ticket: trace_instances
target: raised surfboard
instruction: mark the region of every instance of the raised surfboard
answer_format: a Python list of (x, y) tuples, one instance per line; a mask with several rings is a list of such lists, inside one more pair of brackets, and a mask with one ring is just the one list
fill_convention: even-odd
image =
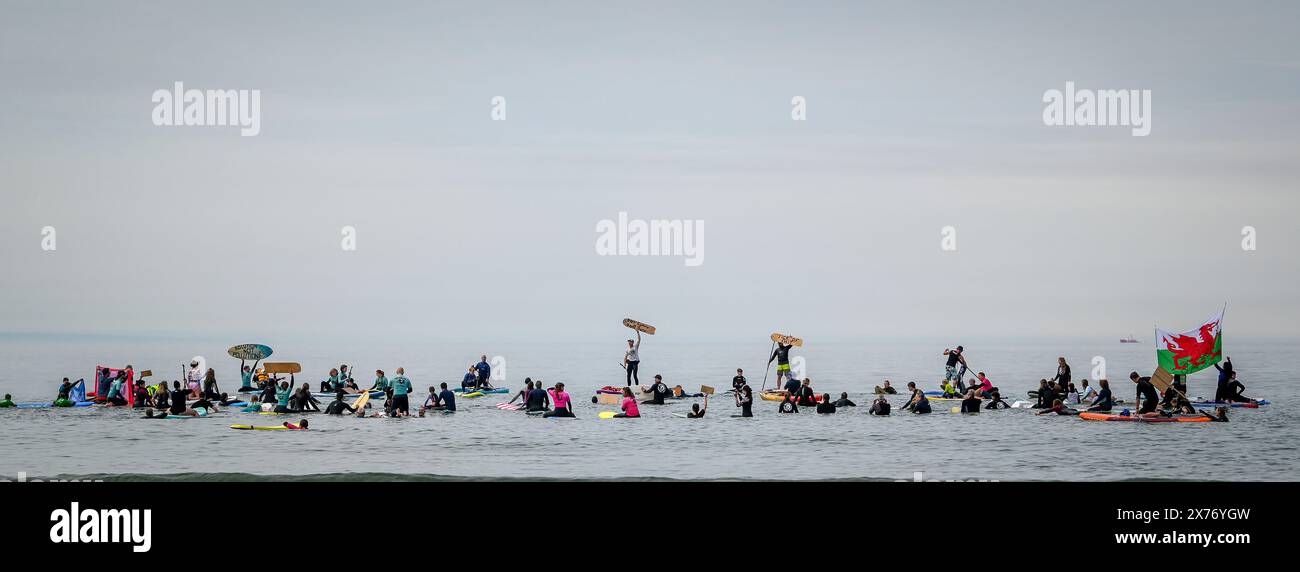
[(264, 372), (268, 374), (284, 374), (282, 373), (294, 374), (301, 373), (302, 369), (300, 364), (295, 362), (267, 362), (263, 364)]
[(650, 335), (654, 335), (656, 331), (655, 327), (649, 325), (638, 321), (628, 318), (623, 320), (623, 325), (627, 327)]
[(272, 355), (273, 351), (270, 347), (260, 344), (239, 344), (228, 349), (228, 354), (234, 358), (249, 361), (261, 361)]
[(354, 409), (356, 409), (358, 413), (363, 411), (365, 407), (370, 399), (370, 393), (363, 393), (358, 398), (353, 405)]
[(803, 339), (779, 333), (774, 333), (770, 335), (772, 341), (782, 345), (791, 345), (797, 347), (802, 347), (803, 343)]

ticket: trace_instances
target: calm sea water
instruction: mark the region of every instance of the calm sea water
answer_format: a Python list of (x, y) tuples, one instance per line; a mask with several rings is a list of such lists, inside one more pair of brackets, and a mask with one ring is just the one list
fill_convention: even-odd
[[(1269, 398), (1275, 404), (1256, 410), (1235, 409), (1228, 424), (1159, 424), (1099, 423), (1013, 410), (966, 414), (868, 416), (863, 406), (833, 415), (778, 415), (772, 402), (756, 402), (754, 419), (739, 419), (730, 396), (718, 395), (705, 419), (691, 420), (670, 415), (690, 408), (690, 399), (661, 407), (645, 406), (640, 420), (601, 420), (589, 398), (600, 385), (622, 385), (622, 340), (574, 342), (519, 342), (490, 347), (462, 343), (364, 340), (349, 343), (261, 340), (277, 350), (271, 361), (298, 361), (305, 367), (297, 381), (319, 382), (340, 361), (356, 367), (358, 381), (368, 386), (374, 369), (404, 367), (419, 391), (412, 404), (423, 401), (425, 387), (444, 381), (454, 385), (481, 353), (505, 358), (505, 386), (518, 390), (525, 376), (566, 383), (578, 402), (576, 419), (545, 419), (494, 409), (503, 396), (459, 400), (457, 414), (405, 419), (363, 419), (314, 415), (308, 432), (250, 432), (229, 430), (231, 424), (274, 424), (286, 419), (225, 411), (202, 419), (145, 421), (138, 410), (90, 408), (31, 410), (0, 409), (0, 479), (13, 479), (20, 473), (38, 477), (150, 478), (159, 474), (218, 480), (263, 475), (334, 479), (448, 478), (671, 479), (911, 479), (918, 470), (928, 479), (1068, 480), (1186, 479), (1191, 480), (1298, 480), (1296, 392), (1286, 366), (1295, 340), (1228, 340), (1227, 349), (1251, 395)], [(172, 380), (195, 355), (206, 356), (226, 390), (238, 387), (238, 361), (225, 356), (227, 346), (251, 340), (191, 340), (0, 334), (0, 391), (19, 401), (52, 401), (60, 378), (92, 378), (95, 365), (133, 366)], [(1040, 378), (1054, 374), (1057, 355), (1069, 359), (1076, 379), (1091, 376), (1093, 356), (1103, 356), (1119, 396), (1132, 399), (1126, 373), (1154, 369), (1151, 343), (1119, 344), (1117, 339), (961, 339), (973, 369), (986, 372), (1009, 400), (1022, 399)], [(845, 391), (862, 406), (872, 388), (887, 378), (899, 386), (913, 380), (931, 389), (943, 373), (942, 351), (951, 340), (818, 340), (799, 352), (815, 389), (837, 395)], [(727, 387), (736, 367), (743, 367), (756, 388), (762, 383), (768, 342), (685, 342), (648, 338), (642, 350), (644, 380), (660, 372), (670, 385)], [(1191, 377), (1191, 395), (1213, 395), (1214, 370)]]

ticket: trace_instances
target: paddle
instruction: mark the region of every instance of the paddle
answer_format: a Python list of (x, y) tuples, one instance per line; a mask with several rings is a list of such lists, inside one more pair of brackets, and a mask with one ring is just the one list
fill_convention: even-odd
[(773, 339), (772, 346), (767, 355), (769, 355), (769, 359), (766, 366), (764, 379), (761, 391), (765, 391), (767, 378), (770, 370), (772, 359), (771, 360), (772, 351), (774, 351), (777, 342)]

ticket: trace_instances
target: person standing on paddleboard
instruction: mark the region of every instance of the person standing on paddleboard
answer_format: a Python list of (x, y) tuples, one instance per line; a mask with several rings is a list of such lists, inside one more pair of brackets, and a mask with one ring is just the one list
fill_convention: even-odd
[(491, 367), (487, 360), (487, 355), (482, 355), (479, 363), (475, 365), (477, 384), (476, 389), (482, 390), (491, 389), (490, 376), (491, 378)]
[(1049, 379), (1049, 382), (1056, 382), (1063, 387), (1067, 387), (1071, 381), (1071, 369), (1064, 357), (1058, 357), (1058, 368), (1055, 377)]
[(205, 372), (201, 370), (198, 360), (191, 362), (186, 376), (188, 387), (191, 393), (191, 399), (197, 399), (202, 397), (202, 383)]
[(789, 380), (793, 380), (789, 359), (789, 352), (793, 345), (778, 343), (771, 356), (768, 363), (770, 365), (774, 359), (777, 361), (776, 376), (776, 387), (782, 387), (781, 381), (783, 377)]
[(966, 362), (963, 355), (964, 349), (962, 346), (958, 345), (955, 350), (945, 349), (942, 355), (947, 356), (944, 381), (953, 383), (954, 387), (959, 391), (963, 390), (963, 384), (961, 379), (966, 369)]
[(625, 367), (627, 380), (626, 385), (630, 387), (635, 379), (638, 386), (639, 384), (639, 366), (640, 362), (639, 353), (639, 348), (641, 341), (641, 333), (637, 329), (635, 343), (632, 339), (627, 340), (628, 347), (623, 362)]

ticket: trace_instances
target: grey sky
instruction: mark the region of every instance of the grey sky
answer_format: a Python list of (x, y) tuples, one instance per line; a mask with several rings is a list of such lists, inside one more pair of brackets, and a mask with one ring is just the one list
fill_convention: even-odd
[[(806, 335), (1080, 334), (1149, 336), (1152, 324), (1184, 329), (1229, 303), (1224, 329), (1236, 335), (1295, 335), (1300, 151), (1300, 5), (1294, 2), (1221, 3), (729, 2), (446, 3), (4, 2), (0, 27), (0, 181), (7, 217), (0, 229), (0, 330), (168, 332), (345, 334), (371, 340), (416, 333), (486, 337), (496, 333), (602, 335), (627, 315), (686, 336), (743, 335), (781, 328)], [(623, 210), (640, 219), (704, 219), (706, 263), (689, 269), (677, 258), (596, 257), (594, 224)], [(177, 81), (196, 89), (261, 89), (261, 136), (241, 138), (234, 128), (155, 127), (150, 94)], [(1068, 81), (1090, 89), (1151, 89), (1153, 133), (1140, 139), (1124, 128), (1045, 127), (1042, 94)], [(1259, 229), (1259, 251), (1242, 252), (1240, 230), (1247, 224)], [(957, 227), (958, 252), (940, 252), (940, 228)], [(341, 226), (358, 228), (358, 251), (339, 250)], [(40, 251), (40, 228), (57, 227), (58, 251)], [(490, 99), (507, 97), (508, 121), (490, 121)], [(790, 120), (790, 98), (807, 97), (808, 121)]]

